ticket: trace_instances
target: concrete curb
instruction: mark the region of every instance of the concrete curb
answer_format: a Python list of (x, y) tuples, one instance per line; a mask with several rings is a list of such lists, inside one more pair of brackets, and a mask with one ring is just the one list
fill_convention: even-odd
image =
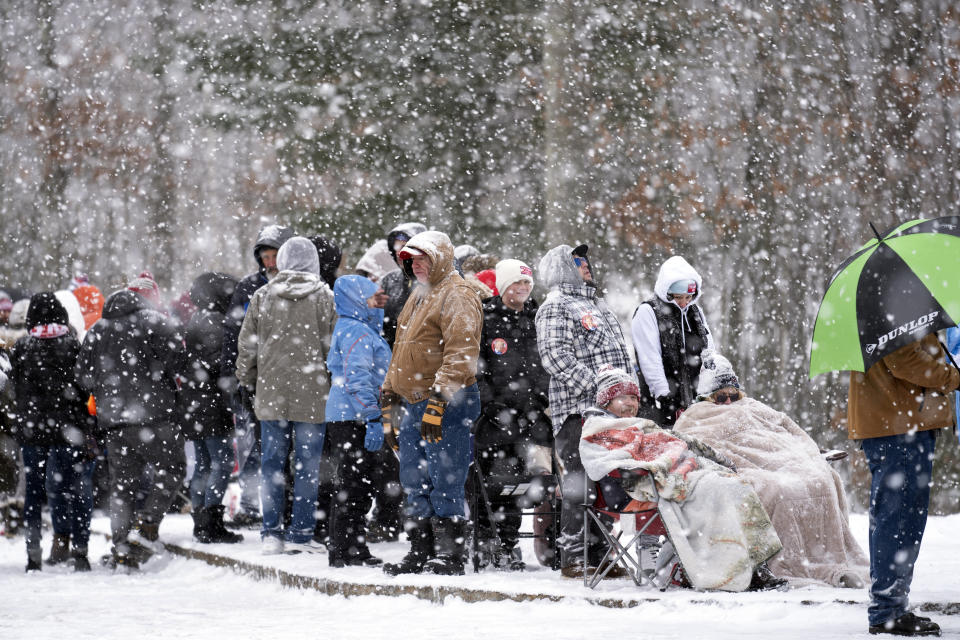
[[(309, 589), (328, 595), (338, 595), (346, 597), (373, 596), (388, 596), (393, 597), (409, 595), (441, 606), (447, 598), (453, 597), (466, 602), (504, 601), (525, 602), (560, 602), (574, 600), (606, 608), (627, 609), (662, 600), (656, 597), (621, 598), (559, 595), (554, 594), (520, 593), (475, 589), (452, 586), (425, 586), (359, 583), (306, 576), (169, 543), (163, 543), (167, 550), (174, 555), (204, 562), (211, 566), (230, 569), (238, 574), (296, 589)], [(919, 611), (946, 615), (960, 615), (960, 603), (925, 602), (915, 606)], [(853, 600), (835, 599), (831, 601), (807, 600), (800, 601), (801, 605), (816, 606), (829, 602), (846, 605), (865, 606), (863, 602)], [(691, 604), (712, 605), (721, 604), (718, 600), (707, 598), (689, 600)]]

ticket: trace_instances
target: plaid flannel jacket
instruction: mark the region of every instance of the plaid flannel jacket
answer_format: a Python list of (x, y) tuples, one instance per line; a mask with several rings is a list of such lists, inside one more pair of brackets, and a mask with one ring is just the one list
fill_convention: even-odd
[(597, 369), (606, 363), (629, 372), (633, 370), (623, 333), (614, 314), (596, 294), (595, 288), (585, 284), (577, 285), (562, 283), (550, 294), (536, 315), (537, 343), (543, 366), (550, 376), (549, 393), (550, 414), (555, 435), (570, 414), (582, 413), (595, 404)]

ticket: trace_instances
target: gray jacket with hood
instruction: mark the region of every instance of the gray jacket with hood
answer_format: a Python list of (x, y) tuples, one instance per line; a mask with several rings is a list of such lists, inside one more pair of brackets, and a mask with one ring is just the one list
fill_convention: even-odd
[(259, 420), (283, 420), (316, 423), (324, 422), (326, 401), (331, 385), (326, 363), (335, 317), (332, 291), (319, 277), (319, 258), (313, 243), (303, 237), (294, 237), (283, 244), (277, 256), (278, 275), (254, 294), (251, 300), (240, 331), (236, 375), (242, 385), (255, 392), (254, 410)]
[(626, 371), (633, 371), (622, 330), (614, 314), (597, 294), (596, 287), (583, 281), (572, 255), (573, 248), (568, 245), (559, 245), (548, 252), (540, 261), (539, 272), (542, 283), (550, 292), (536, 315), (537, 343), (543, 366), (551, 378), (548, 393), (551, 419), (554, 433), (558, 432), (568, 416), (583, 413), (595, 404), (596, 386), (596, 374), (600, 367), (607, 364)]

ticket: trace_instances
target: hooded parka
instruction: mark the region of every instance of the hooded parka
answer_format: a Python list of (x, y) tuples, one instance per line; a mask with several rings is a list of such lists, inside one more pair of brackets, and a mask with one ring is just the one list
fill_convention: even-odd
[(251, 298), (255, 292), (269, 281), (261, 256), (261, 251), (270, 248), (279, 250), (283, 243), (294, 235), (290, 228), (278, 225), (269, 225), (260, 230), (253, 249), (253, 254), (259, 270), (244, 277), (237, 285), (231, 298), (225, 318), (222, 359), (223, 375), (228, 376), (234, 374), (237, 351), (237, 343), (241, 325)]
[(337, 279), (334, 288), (334, 300), (337, 318), (327, 363), (332, 379), (332, 384), (326, 408), (326, 422), (368, 421), (377, 419), (380, 415), (378, 400), (379, 391), (391, 359), (390, 348), (380, 334), (384, 310), (369, 307), (366, 302), (379, 288), (377, 284), (362, 276), (350, 275)]
[[(702, 279), (698, 272), (681, 256), (673, 256), (664, 262), (659, 271), (654, 290), (655, 295), (641, 304), (634, 313), (631, 329), (640, 375), (640, 398), (641, 414), (662, 424), (673, 425), (676, 409), (685, 409), (696, 400), (698, 379), (701, 367), (701, 351), (713, 348), (713, 338), (704, 314), (698, 303), (701, 296)], [(691, 302), (681, 309), (668, 295), (668, 289), (673, 283), (682, 280), (696, 281), (696, 292)], [(664, 406), (657, 408), (657, 398), (665, 398)]]
[(83, 342), (77, 364), (77, 379), (86, 393), (92, 393), (96, 399), (98, 428), (107, 431), (137, 425), (164, 425), (179, 424), (176, 375), (183, 370), (185, 358), (182, 338), (173, 322), (162, 313), (154, 309), (146, 299), (131, 290), (121, 290), (110, 295), (105, 304), (102, 317), (89, 331)]
[(180, 397), (183, 430), (185, 438), (192, 440), (233, 435), (233, 420), (229, 408), (229, 399), (235, 385), (230, 378), (223, 376), (221, 363), (225, 314), (237, 283), (233, 277), (222, 273), (208, 272), (202, 274), (195, 279), (189, 292), (191, 302), (198, 307), (184, 328), (186, 360)]
[[(397, 321), (412, 290), (417, 285), (416, 280), (399, 268), (388, 273), (379, 281), (388, 298), (384, 311), (383, 335), (392, 349), (396, 338), (397, 328)], [(427, 230), (424, 225), (416, 222), (408, 222), (396, 226), (387, 235), (387, 247), (395, 264), (397, 259), (395, 244), (399, 238), (409, 239)]]
[(455, 270), (452, 244), (446, 234), (429, 230), (415, 236), (405, 246), (422, 252), (432, 260), (428, 285), (419, 285), (413, 290), (398, 319), (398, 328), (392, 358), (383, 389), (397, 393), (409, 403), (417, 403), (427, 399), (435, 390), (449, 400), (460, 390), (476, 383), (476, 373), (483, 319), (480, 298)]
[(241, 384), (255, 393), (254, 409), (258, 420), (284, 420), (318, 424), (323, 423), (330, 381), (326, 366), (326, 359), (335, 318), (332, 292), (319, 276), (319, 260), (315, 245), (305, 238), (295, 237), (284, 243), (277, 256), (278, 275), (253, 294), (240, 331), (236, 375)]

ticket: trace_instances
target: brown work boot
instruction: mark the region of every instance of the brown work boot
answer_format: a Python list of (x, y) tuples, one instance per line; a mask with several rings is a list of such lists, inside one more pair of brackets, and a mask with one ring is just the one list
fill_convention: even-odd
[(54, 534), (53, 541), (50, 554), (44, 563), (48, 565), (57, 565), (66, 562), (70, 557), (70, 536), (63, 534)]

